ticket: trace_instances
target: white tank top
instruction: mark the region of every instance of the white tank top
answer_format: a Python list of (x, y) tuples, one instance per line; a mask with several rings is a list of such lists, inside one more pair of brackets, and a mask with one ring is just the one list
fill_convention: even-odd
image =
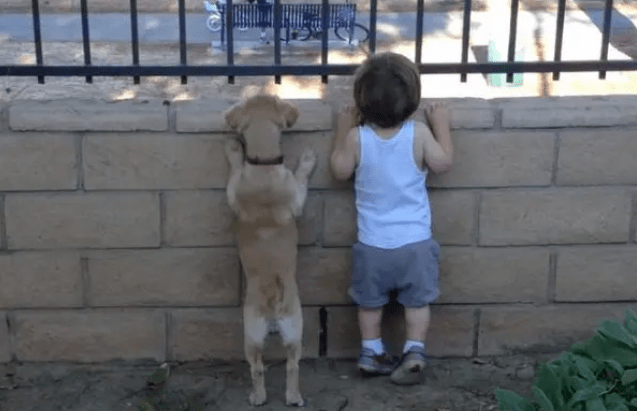
[(358, 232), (358, 241), (364, 244), (385, 249), (397, 248), (407, 244), (428, 240), (431, 236), (431, 216), (429, 200), (426, 187), (427, 172), (420, 169), (415, 162), (413, 149), (414, 143), (414, 121), (406, 121), (397, 134), (390, 139), (382, 139), (368, 126), (359, 127), (359, 144), (360, 150), (359, 163), (355, 172), (355, 192)]

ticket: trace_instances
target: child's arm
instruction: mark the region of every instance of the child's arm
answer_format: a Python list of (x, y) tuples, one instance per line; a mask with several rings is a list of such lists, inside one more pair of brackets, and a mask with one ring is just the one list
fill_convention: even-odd
[(356, 167), (358, 159), (358, 131), (356, 127), (358, 123), (358, 113), (355, 107), (349, 107), (342, 110), (338, 117), (335, 133), (333, 138), (332, 151), (330, 158), (330, 164), (332, 173), (335, 178), (341, 180), (346, 180), (351, 177)]
[(449, 110), (447, 106), (441, 103), (436, 103), (429, 106), (425, 109), (425, 113), (434, 136), (428, 133), (424, 141), (424, 162), (431, 171), (435, 173), (441, 173), (449, 170), (453, 162), (453, 146), (450, 134), (450, 119)]

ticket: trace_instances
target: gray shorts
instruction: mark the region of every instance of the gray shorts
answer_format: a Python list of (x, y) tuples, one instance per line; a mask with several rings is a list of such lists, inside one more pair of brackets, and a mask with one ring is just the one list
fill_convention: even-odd
[(353, 245), (352, 261), (353, 267), (350, 294), (353, 299), (361, 308), (378, 308), (388, 303), (390, 292), (397, 291), (397, 301), (405, 307), (423, 307), (436, 300), (440, 294), (438, 276), (439, 250), (441, 246), (432, 238), (421, 242), (413, 243), (394, 249), (383, 249), (363, 244), (358, 242)]

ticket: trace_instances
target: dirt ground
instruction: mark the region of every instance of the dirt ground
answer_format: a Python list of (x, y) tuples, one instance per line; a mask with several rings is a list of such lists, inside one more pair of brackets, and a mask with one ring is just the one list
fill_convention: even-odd
[[(5, 411), (121, 411), (130, 410), (153, 411), (185, 411), (244, 410), (253, 409), (246, 400), (250, 385), (247, 363), (238, 362), (221, 364), (190, 363), (171, 365), (169, 378), (164, 382), (149, 378), (158, 369), (153, 365), (133, 364), (78, 365), (31, 364), (0, 366), (0, 410)], [(307, 409), (319, 411), (381, 411), (404, 410), (433, 411), (481, 411), (498, 410), (493, 390), (499, 387), (512, 390), (524, 396), (529, 394), (537, 365), (556, 357), (544, 354), (466, 359), (437, 359), (431, 361), (423, 384), (409, 387), (395, 386), (385, 377), (365, 379), (359, 376), (354, 361), (341, 361), (322, 359), (304, 360), (301, 365), (301, 382)], [(269, 363), (266, 373), (266, 387), (269, 395), (267, 404), (258, 409), (265, 411), (289, 410), (284, 404), (285, 362)]]

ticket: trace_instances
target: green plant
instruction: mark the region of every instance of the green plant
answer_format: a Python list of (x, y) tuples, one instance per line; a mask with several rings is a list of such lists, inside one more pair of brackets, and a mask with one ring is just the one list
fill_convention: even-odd
[(574, 344), (569, 350), (564, 352), (556, 359), (542, 365), (539, 369), (535, 383), (531, 389), (532, 399), (528, 399), (507, 390), (497, 389), (495, 393), (500, 411), (637, 411), (637, 316), (632, 310), (627, 310), (623, 324), (605, 319), (598, 328), (596, 334), (588, 341)]

